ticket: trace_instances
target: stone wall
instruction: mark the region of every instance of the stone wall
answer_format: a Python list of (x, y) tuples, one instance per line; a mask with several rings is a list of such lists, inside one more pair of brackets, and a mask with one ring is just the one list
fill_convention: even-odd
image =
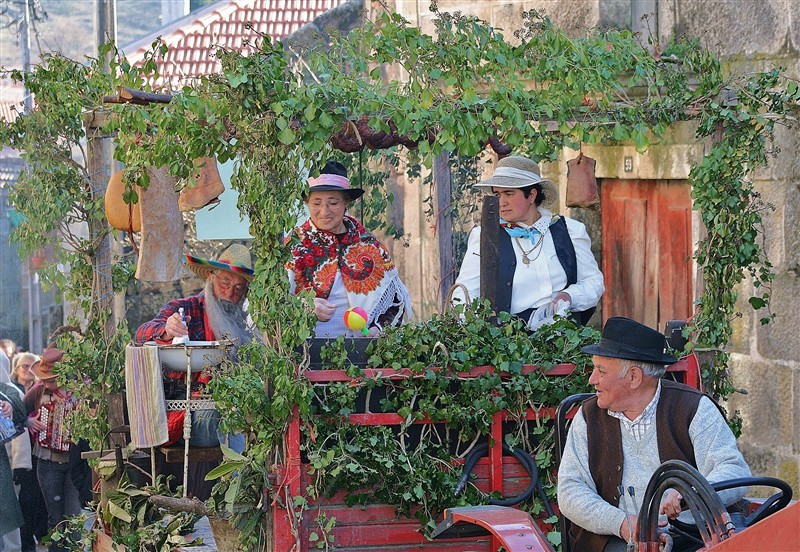
[[(735, 394), (728, 402), (728, 407), (741, 413), (744, 422), (740, 448), (756, 474), (780, 477), (790, 483), (797, 494), (800, 490), (800, 313), (797, 307), (800, 294), (800, 169), (798, 163), (798, 134), (796, 129), (780, 127), (773, 147), (775, 154), (767, 167), (754, 172), (752, 179), (765, 205), (763, 230), (761, 237), (776, 276), (772, 286), (771, 314), (775, 314), (775, 321), (764, 326), (759, 322), (763, 311), (753, 311), (746, 300), (756, 292), (749, 277), (739, 288), (738, 318), (734, 322), (734, 335), (729, 348), (731, 355), (730, 370), (735, 386), (748, 394)], [(745, 74), (750, 71), (780, 68), (790, 77), (796, 79), (800, 73), (800, 3), (788, 0), (743, 0), (734, 2), (718, 0), (683, 0), (675, 4), (679, 15), (675, 22), (676, 32), (699, 38), (703, 45), (721, 57), (731, 74)]]
[[(744, 421), (744, 432), (739, 444), (755, 474), (781, 477), (800, 493), (800, 310), (797, 306), (800, 288), (800, 193), (798, 138), (796, 129), (781, 128), (776, 135), (775, 156), (766, 167), (752, 176), (764, 202), (775, 208), (764, 211), (763, 241), (777, 276), (772, 285), (771, 312), (776, 315), (775, 321), (763, 327), (747, 300), (755, 291), (749, 279), (740, 286), (739, 312), (734, 323), (730, 369), (735, 386), (748, 392), (732, 396), (727, 407), (740, 412)], [(659, 23), (650, 22), (662, 45), (675, 35), (701, 39), (702, 44), (720, 56), (731, 73), (782, 67), (794, 79), (800, 74), (800, 2), (785, 0), (545, 0), (522, 2), (478, 2), (439, 0), (439, 10), (473, 14), (504, 30), (507, 37), (520, 25), (523, 10), (541, 9), (560, 27), (573, 36), (594, 26), (631, 27), (631, 1), (655, 6)], [(431, 226), (423, 217), (419, 184), (399, 177), (393, 181), (403, 224), (412, 235), (408, 247), (394, 253), (417, 302), (417, 313), (429, 314), (436, 306), (438, 297), (431, 293), (438, 276), (437, 246)], [(687, 178), (688, 168), (708, 146), (696, 143), (690, 128), (673, 129), (669, 143), (653, 148), (642, 157), (624, 145), (607, 148), (589, 148), (598, 162), (598, 177), (620, 177), (622, 159), (626, 154), (634, 157), (635, 178)], [(426, 33), (434, 32), (428, 0), (411, 1), (388, 2), (409, 21), (417, 22)], [(565, 160), (574, 157), (574, 152), (565, 152), (562, 160), (542, 168), (546, 175), (564, 184), (566, 172)], [(592, 213), (570, 213), (597, 226)], [(696, 216), (696, 236), (700, 236), (699, 220)]]

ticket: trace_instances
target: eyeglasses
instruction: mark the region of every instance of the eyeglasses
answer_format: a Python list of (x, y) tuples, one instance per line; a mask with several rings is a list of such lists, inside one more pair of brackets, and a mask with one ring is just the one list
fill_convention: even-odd
[(313, 200), (308, 203), (309, 210), (320, 211), (326, 207), (330, 210), (333, 211), (346, 207), (348, 202), (343, 199), (341, 200), (332, 200), (323, 202), (318, 200)]
[(236, 294), (242, 294), (246, 291), (248, 286), (245, 284), (234, 284), (232, 279), (219, 277), (215, 272), (214, 276), (218, 283), (220, 289), (224, 291), (228, 291), (232, 289)]

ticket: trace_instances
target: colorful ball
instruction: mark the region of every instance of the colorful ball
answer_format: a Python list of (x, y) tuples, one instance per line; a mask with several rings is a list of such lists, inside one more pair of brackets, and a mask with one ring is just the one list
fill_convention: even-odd
[(344, 324), (350, 329), (356, 331), (360, 331), (366, 328), (368, 316), (365, 310), (360, 307), (351, 307), (344, 312)]

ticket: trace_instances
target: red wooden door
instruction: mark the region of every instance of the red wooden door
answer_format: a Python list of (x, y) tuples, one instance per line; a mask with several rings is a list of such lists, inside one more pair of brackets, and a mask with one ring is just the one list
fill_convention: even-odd
[(687, 320), (692, 312), (693, 293), (692, 284), (692, 239), (690, 186), (684, 181), (622, 180), (603, 180), (601, 185), (603, 270), (606, 288), (602, 303), (604, 320), (612, 316), (626, 316), (663, 332), (666, 321), (676, 319)]

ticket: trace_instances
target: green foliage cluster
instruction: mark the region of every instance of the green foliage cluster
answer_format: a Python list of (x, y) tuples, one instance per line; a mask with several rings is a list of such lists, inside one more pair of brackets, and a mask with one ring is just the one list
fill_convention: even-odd
[[(39, 251), (53, 255), (51, 261), (38, 271), (45, 285), (55, 285), (70, 301), (80, 301), (80, 307), (91, 310), (92, 259), (103, 235), (87, 237), (81, 232), (89, 223), (104, 219), (103, 209), (102, 178), (91, 173), (86, 146), (85, 118), (102, 108), (102, 97), (112, 86), (111, 76), (103, 72), (97, 61), (84, 65), (57, 54), (45, 55), (42, 65), (25, 74), (17, 70), (4, 72), (3, 76), (24, 84), (37, 101), (34, 110), (0, 125), (0, 144), (18, 150), (26, 163), (8, 199), (26, 219), (13, 234), (23, 256)], [(113, 271), (120, 287), (126, 282), (124, 265)]]
[[(702, 374), (712, 395), (724, 397), (735, 391), (726, 370), (728, 355), (722, 350), (729, 341), (732, 331), (730, 320), (735, 316), (737, 295), (735, 287), (748, 272), (758, 293), (748, 301), (756, 311), (768, 307), (770, 287), (774, 274), (761, 242), (762, 213), (774, 207), (763, 201), (748, 176), (755, 169), (766, 165), (769, 157), (776, 155), (771, 142), (776, 124), (784, 124), (791, 119), (800, 96), (800, 88), (795, 81), (783, 87), (779, 70), (738, 77), (717, 86), (718, 96), (703, 106), (698, 135), (714, 137), (714, 144), (701, 163), (692, 169), (690, 176), (694, 206), (700, 213), (709, 236), (698, 244), (697, 261), (703, 269), (703, 279), (706, 289), (699, 302), (699, 311), (694, 323), (697, 333), (696, 346), (717, 349), (715, 362), (705, 367)], [(762, 324), (768, 323), (774, 315), (765, 313), (760, 319)]]
[(120, 393), (124, 386), (125, 346), (130, 343), (131, 337), (125, 321), (121, 321), (113, 334), (107, 335), (103, 328), (110, 313), (103, 313), (89, 319), (84, 331), (62, 334), (56, 340), (56, 344), (64, 353), (66, 361), (56, 366), (60, 384), (76, 393), (79, 401), (72, 415), (72, 434), (75, 442), (84, 438), (94, 450), (110, 449), (109, 432), (109, 398), (112, 394)]
[[(103, 210), (104, 175), (94, 173), (89, 158), (86, 127), (89, 120), (103, 113), (102, 98), (112, 87), (112, 77), (102, 69), (102, 63), (95, 59), (80, 64), (57, 53), (43, 56), (42, 63), (27, 74), (17, 70), (3, 72), (3, 76), (22, 83), (35, 98), (35, 108), (0, 126), (0, 144), (18, 150), (26, 164), (9, 196), (9, 201), (26, 218), (13, 235), (23, 256), (37, 252), (46, 262), (36, 270), (45, 288), (54, 286), (74, 307), (66, 325), (58, 330), (57, 344), (65, 353), (65, 362), (56, 367), (60, 383), (81, 397), (74, 425), (76, 438), (86, 438), (94, 449), (107, 446), (108, 426), (108, 395), (121, 391), (123, 384), (124, 346), (130, 339), (124, 320), (113, 333), (106, 330), (112, 312), (100, 306), (110, 302), (111, 297), (99, 297), (96, 291), (98, 277), (110, 278), (113, 291), (124, 291), (134, 271), (126, 258), (113, 259), (108, 266), (97, 266), (96, 257), (110, 231)], [(96, 139), (108, 141), (110, 137), (104, 134)]]
[[(140, 552), (169, 552), (179, 547), (202, 543), (202, 539), (191, 536), (195, 524), (200, 516), (184, 512), (173, 514), (166, 514), (148, 499), (153, 495), (170, 496), (168, 480), (159, 476), (153, 485), (137, 486), (130, 482), (127, 475), (123, 475), (117, 487), (107, 492), (106, 502), (98, 507), (97, 514), (103, 518), (103, 525), (116, 543), (125, 546), (127, 550), (134, 550)], [(83, 513), (67, 519), (58, 525), (49, 536), (50, 541), (65, 550), (85, 550), (92, 547), (98, 536), (87, 530), (94, 524), (87, 514)]]
[(252, 456), (248, 457), (239, 454), (225, 446), (221, 445), (225, 461), (219, 466), (210, 471), (207, 476), (208, 480), (220, 479), (220, 483), (214, 486), (209, 502), (211, 508), (219, 518), (226, 520), (241, 532), (242, 542), (248, 550), (264, 550), (267, 536), (260, 529), (270, 511), (264, 500), (269, 498), (265, 491), (273, 486), (270, 478), (271, 466)]
[[(589, 389), (585, 369), (591, 360), (579, 349), (600, 339), (596, 329), (578, 326), (564, 318), (530, 336), (521, 321), (502, 312), (496, 322), (488, 303), (476, 302), (473, 308), (457, 307), (456, 311), (432, 317), (428, 322), (387, 329), (386, 334), (369, 345), (367, 365), (356, 367), (349, 361), (346, 341), (341, 337), (321, 349), (325, 369), (346, 369), (353, 381), (315, 385), (310, 419), (304, 425), (306, 431), (303, 446), (314, 475), (314, 485), (307, 491), (310, 496), (330, 495), (339, 490), (345, 490), (347, 504), (389, 503), (397, 506), (399, 514), (416, 516), (427, 530), (432, 529), (445, 507), (484, 504), (488, 499), (473, 487), (461, 496), (453, 493), (462, 471), (452, 458), (463, 458), (479, 442), (487, 442), (493, 415), (505, 409), (511, 417), (504, 430), (507, 445), (526, 449), (535, 457), (547, 488), (553, 491), (554, 454), (551, 423), (546, 417), (525, 423), (527, 414), (558, 405), (566, 396)], [(395, 427), (350, 424), (349, 415), (367, 412), (397, 413), (404, 421)], [(402, 370), (407, 375), (399, 379), (386, 376), (364, 377), (363, 368)], [(576, 363), (572, 376), (547, 376), (547, 370), (560, 363)], [(544, 507), (537, 498), (526, 505), (536, 515)], [(473, 367), (494, 366), (496, 370), (470, 375)], [(524, 365), (536, 364), (541, 370), (523, 370)]]

